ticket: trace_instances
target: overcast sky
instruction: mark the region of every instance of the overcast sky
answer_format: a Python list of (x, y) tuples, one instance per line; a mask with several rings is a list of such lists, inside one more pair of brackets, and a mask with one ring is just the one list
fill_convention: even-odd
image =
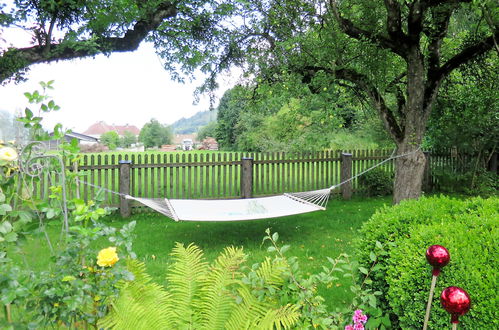
[[(197, 112), (210, 109), (208, 97), (203, 97), (198, 105), (193, 105), (193, 91), (202, 81), (186, 84), (174, 83), (164, 69), (151, 44), (142, 43), (138, 51), (126, 53), (114, 53), (109, 57), (100, 55), (93, 59), (91, 58), (30, 66), (28, 81), (17, 85), (12, 83), (0, 87), (0, 109), (14, 113), (28, 106), (23, 92), (40, 89), (39, 81), (55, 80), (54, 87), (50, 94), (62, 109), (53, 115), (45, 116), (45, 127), (49, 129), (59, 122), (77, 132), (83, 132), (92, 124), (98, 121), (104, 121), (109, 124), (123, 125), (127, 124), (134, 125), (140, 128), (153, 117), (162, 123), (170, 124), (183, 117), (189, 117)], [(220, 97), (226, 89), (230, 87), (235, 80), (227, 77), (220, 82), (221, 88), (216, 94)], [(4, 32), (3, 38), (10, 41), (23, 37), (10, 35)]]

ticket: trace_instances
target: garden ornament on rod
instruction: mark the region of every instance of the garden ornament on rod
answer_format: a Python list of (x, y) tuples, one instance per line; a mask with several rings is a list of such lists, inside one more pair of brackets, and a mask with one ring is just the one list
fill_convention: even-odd
[(62, 189), (62, 211), (64, 219), (64, 230), (67, 234), (69, 230), (68, 217), (66, 187), (65, 167), (62, 158), (56, 154), (51, 154), (47, 153), (46, 145), (43, 142), (37, 141), (29, 142), (22, 148), (18, 161), (19, 163), (20, 174), (33, 178), (42, 178), (44, 171), (49, 171), (51, 166), (50, 160), (56, 160), (58, 167), (57, 172), (58, 172)]
[(459, 322), (459, 316), (466, 314), (470, 310), (471, 306), (471, 301), (470, 297), (467, 292), (463, 289), (455, 286), (450, 286), (452, 287), (448, 287), (442, 291), (440, 300), (443, 307), (447, 312), (451, 314), (452, 330), (456, 330)]
[(441, 268), (445, 266), (449, 263), (450, 259), (450, 255), (447, 249), (440, 245), (432, 245), (427, 249), (426, 254), (426, 258), (429, 264), (433, 267), (432, 274), (432, 279), (425, 317), (424, 321), (423, 330), (426, 330), (428, 325), (431, 307), (435, 288), (438, 275), (440, 274)]

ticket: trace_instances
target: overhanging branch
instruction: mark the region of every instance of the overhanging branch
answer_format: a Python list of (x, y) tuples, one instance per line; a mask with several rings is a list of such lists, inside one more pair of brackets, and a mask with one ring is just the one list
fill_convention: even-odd
[(406, 54), (406, 45), (403, 39), (397, 38), (387, 38), (383, 36), (374, 34), (370, 31), (365, 30), (358, 27), (350, 20), (343, 17), (340, 12), (337, 4), (336, 0), (330, 0), (330, 5), (334, 15), (342, 31), (349, 36), (355, 39), (360, 40), (367, 40), (381, 48), (388, 49), (405, 59), (407, 55)]
[[(175, 6), (172, 2), (166, 1), (155, 8), (153, 12), (149, 12), (143, 17), (139, 18), (132, 28), (127, 31), (122, 37), (109, 37), (78, 41), (69, 45), (62, 43), (46, 44), (50, 47), (48, 52), (46, 45), (40, 45), (18, 49), (14, 48), (3, 53), (0, 57), (0, 83), (12, 76), (17, 72), (26, 68), (33, 64), (50, 62), (92, 56), (100, 53), (117, 52), (123, 52), (136, 50), (149, 33), (157, 29), (165, 19), (173, 17), (177, 15), (177, 11)], [(17, 59), (18, 65), (8, 70), (6, 65), (1, 65), (3, 60), (10, 61), (14, 52)]]
[(318, 72), (322, 71), (342, 80), (350, 82), (366, 93), (369, 98), (378, 112), (385, 126), (389, 132), (396, 141), (401, 141), (403, 138), (403, 127), (400, 126), (392, 110), (387, 105), (381, 93), (371, 84), (366, 76), (351, 69), (342, 68), (338, 69), (332, 69), (324, 67), (314, 66), (306, 66), (296, 71), (303, 73), (304, 76), (308, 76), (309, 78)]

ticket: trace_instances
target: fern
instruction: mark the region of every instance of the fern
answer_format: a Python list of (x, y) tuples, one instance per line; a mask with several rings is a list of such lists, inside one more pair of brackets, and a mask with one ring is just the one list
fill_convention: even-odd
[[(300, 315), (297, 305), (279, 306), (272, 302), (257, 298), (252, 292), (251, 288), (242, 281), (241, 265), (246, 257), (242, 249), (227, 247), (211, 266), (203, 260), (203, 253), (199, 248), (191, 244), (186, 248), (178, 242), (172, 252), (174, 262), (166, 275), (168, 283), (166, 288), (154, 283), (146, 272), (144, 263), (133, 260), (127, 263), (128, 268), (134, 275), (134, 280), (119, 282), (120, 296), (111, 303), (109, 314), (99, 322), (99, 327), (119, 329), (276, 329), (287, 329), (293, 327)], [(257, 271), (257, 275), (264, 284), (276, 288), (284, 283), (282, 277), (287, 266), (284, 262), (272, 262), (268, 258)]]
[(234, 296), (231, 291), (232, 287), (240, 283), (241, 274), (239, 270), (241, 263), (246, 259), (242, 249), (236, 249), (232, 247), (228, 247), (224, 251), (217, 259), (202, 281), (202, 287), (199, 293), (199, 304), (202, 321), (200, 325), (204, 329), (221, 329), (231, 313), (235, 304)]
[(175, 312), (179, 322), (178, 327), (182, 327), (189, 324), (194, 324), (198, 323), (193, 306), (193, 302), (196, 294), (199, 290), (201, 285), (201, 280), (208, 269), (207, 263), (203, 261), (203, 252), (196, 246), (191, 244), (186, 248), (177, 242), (171, 254), (173, 257), (174, 262), (167, 276), (169, 290), (175, 303)]
[(171, 295), (167, 292), (159, 285), (151, 282), (151, 278), (145, 271), (145, 265), (135, 260), (130, 260), (126, 263), (128, 268), (134, 275), (134, 281), (120, 282), (120, 297), (111, 304), (111, 310), (109, 314), (99, 322), (99, 326), (106, 328), (125, 329), (151, 329), (168, 328), (172, 326), (175, 319), (172, 312)]

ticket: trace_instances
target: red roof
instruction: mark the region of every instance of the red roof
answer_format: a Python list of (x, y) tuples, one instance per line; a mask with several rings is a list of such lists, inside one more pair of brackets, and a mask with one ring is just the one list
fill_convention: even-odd
[(135, 135), (139, 135), (140, 129), (133, 125), (126, 125), (122, 126), (118, 125), (109, 125), (102, 121), (100, 121), (90, 126), (83, 134), (90, 135), (99, 136), (107, 132), (112, 131), (116, 131), (121, 137), (127, 130)]

